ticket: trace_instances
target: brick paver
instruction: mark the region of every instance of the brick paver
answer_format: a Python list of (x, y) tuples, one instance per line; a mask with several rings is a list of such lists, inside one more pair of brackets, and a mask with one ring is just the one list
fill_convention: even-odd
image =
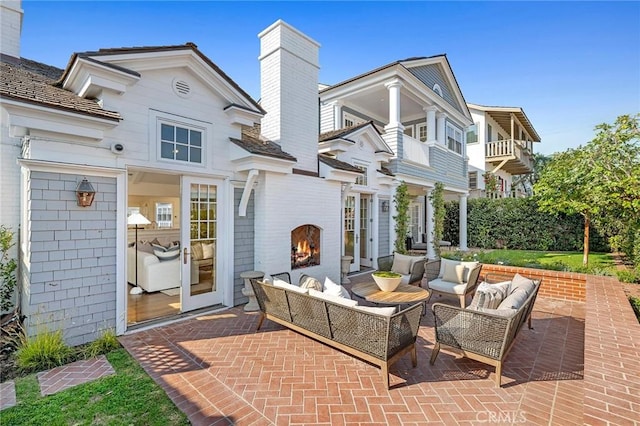
[(89, 382), (108, 375), (114, 374), (115, 371), (103, 354), (95, 358), (78, 361), (37, 374), (37, 378), (40, 386), (40, 391), (43, 396), (50, 395), (77, 385)]
[(10, 380), (5, 382), (0, 383), (0, 410), (11, 407), (16, 405), (16, 398), (15, 385), (14, 381)]
[(226, 311), (123, 336), (121, 342), (196, 425), (221, 424), (283, 424), (468, 424), (488, 423), (579, 424), (582, 420), (585, 303), (538, 298), (533, 315), (533, 330), (523, 328), (503, 367), (503, 387), (495, 388), (493, 367), (461, 357), (443, 349), (434, 366), (428, 365), (434, 338), (432, 314), (423, 317), (418, 339), (418, 368), (412, 368), (409, 355), (391, 367), (391, 390), (385, 389), (379, 368), (266, 320), (260, 332), (255, 331), (259, 313), (243, 311), (241, 306)]

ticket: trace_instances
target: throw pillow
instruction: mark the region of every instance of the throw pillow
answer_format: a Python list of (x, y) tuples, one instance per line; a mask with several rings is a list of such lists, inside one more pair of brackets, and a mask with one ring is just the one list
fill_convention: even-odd
[(213, 257), (213, 243), (209, 243), (211, 244), (202, 244), (203, 258), (204, 259), (212, 259)]
[(519, 309), (524, 303), (527, 299), (529, 295), (524, 288), (517, 288), (503, 300), (498, 307), (498, 309)]
[(510, 280), (495, 284), (490, 284), (486, 282), (480, 283), (477, 288), (473, 299), (469, 307), (473, 307), (474, 309), (483, 308), (496, 309), (506, 296), (511, 283)]
[(303, 289), (298, 286), (288, 283), (286, 281), (276, 278), (273, 281), (273, 285), (277, 287), (283, 288), (289, 290), (299, 293), (307, 293), (308, 291), (307, 289)]
[(438, 278), (443, 278), (446, 265), (450, 264), (455, 265), (460, 263), (459, 261), (442, 258), (440, 260), (440, 269), (439, 273)]
[(299, 281), (299, 286), (302, 288), (312, 289), (312, 288), (318, 291), (322, 291), (323, 287), (322, 283), (318, 280), (305, 274), (302, 274)]
[(310, 296), (313, 296), (318, 298), (336, 303), (344, 306), (353, 307), (357, 305), (357, 301), (352, 299), (348, 298), (337, 296), (332, 295), (325, 292), (321, 292), (313, 289), (308, 290)]
[(442, 280), (455, 283), (462, 284), (463, 282), (465, 270), (465, 266), (460, 264), (456, 265), (452, 264), (448, 264), (445, 268), (444, 274)]
[(391, 271), (405, 275), (410, 273), (410, 269), (412, 265), (413, 257), (400, 254), (394, 252), (394, 258), (392, 266)]
[(176, 259), (180, 256), (180, 250), (165, 251), (158, 249), (154, 249), (154, 255), (161, 261), (168, 261)]
[(514, 293), (516, 290), (521, 289), (525, 291), (529, 295), (534, 290), (535, 286), (535, 282), (528, 278), (524, 277), (517, 273), (516, 273), (512, 280), (510, 290), (510, 294)]
[(193, 260), (201, 260), (204, 258), (203, 255), (203, 250), (202, 245), (200, 242), (196, 242), (196, 243), (191, 245), (191, 249), (192, 257)]
[(352, 299), (349, 293), (344, 287), (339, 284), (334, 283), (330, 278), (326, 277), (324, 283), (323, 288), (323, 292), (337, 297), (343, 297), (348, 299)]
[(136, 245), (138, 252), (144, 252), (152, 254), (154, 254), (154, 247), (149, 243), (140, 243)]

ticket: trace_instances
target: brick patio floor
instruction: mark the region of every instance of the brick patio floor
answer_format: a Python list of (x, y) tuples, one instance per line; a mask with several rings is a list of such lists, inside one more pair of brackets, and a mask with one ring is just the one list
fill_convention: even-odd
[(379, 424), (511, 424), (583, 424), (585, 303), (538, 298), (533, 313), (533, 331), (523, 327), (503, 367), (502, 388), (495, 388), (493, 367), (457, 356), (452, 352), (442, 350), (434, 366), (428, 365), (434, 338), (432, 315), (429, 310), (423, 319), (418, 338), (418, 368), (412, 368), (409, 355), (391, 367), (391, 390), (384, 388), (379, 368), (268, 321), (259, 332), (255, 331), (259, 313), (244, 313), (241, 306), (176, 323), (122, 336), (120, 341), (195, 425), (224, 424), (244, 425)]

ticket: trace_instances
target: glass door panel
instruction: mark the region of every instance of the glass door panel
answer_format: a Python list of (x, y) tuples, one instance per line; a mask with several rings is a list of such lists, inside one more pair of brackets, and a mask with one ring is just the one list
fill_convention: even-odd
[(360, 196), (359, 210), (360, 248), (360, 266), (371, 266), (370, 254), (371, 244), (371, 237), (369, 229), (371, 224), (370, 211), (370, 202), (371, 198), (368, 196)]
[(182, 177), (183, 212), (182, 241), (186, 241), (182, 251), (182, 312), (216, 304), (221, 302), (222, 296), (219, 290), (219, 279), (217, 271), (219, 270), (218, 241), (219, 194), (219, 185), (209, 180), (195, 179), (188, 177)]

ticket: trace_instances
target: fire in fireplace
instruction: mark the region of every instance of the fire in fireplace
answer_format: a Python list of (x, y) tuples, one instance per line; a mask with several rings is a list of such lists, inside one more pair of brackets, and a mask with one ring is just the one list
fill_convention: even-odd
[(320, 264), (320, 228), (313, 225), (307, 224), (295, 228), (291, 233), (291, 269), (303, 268), (318, 265)]

